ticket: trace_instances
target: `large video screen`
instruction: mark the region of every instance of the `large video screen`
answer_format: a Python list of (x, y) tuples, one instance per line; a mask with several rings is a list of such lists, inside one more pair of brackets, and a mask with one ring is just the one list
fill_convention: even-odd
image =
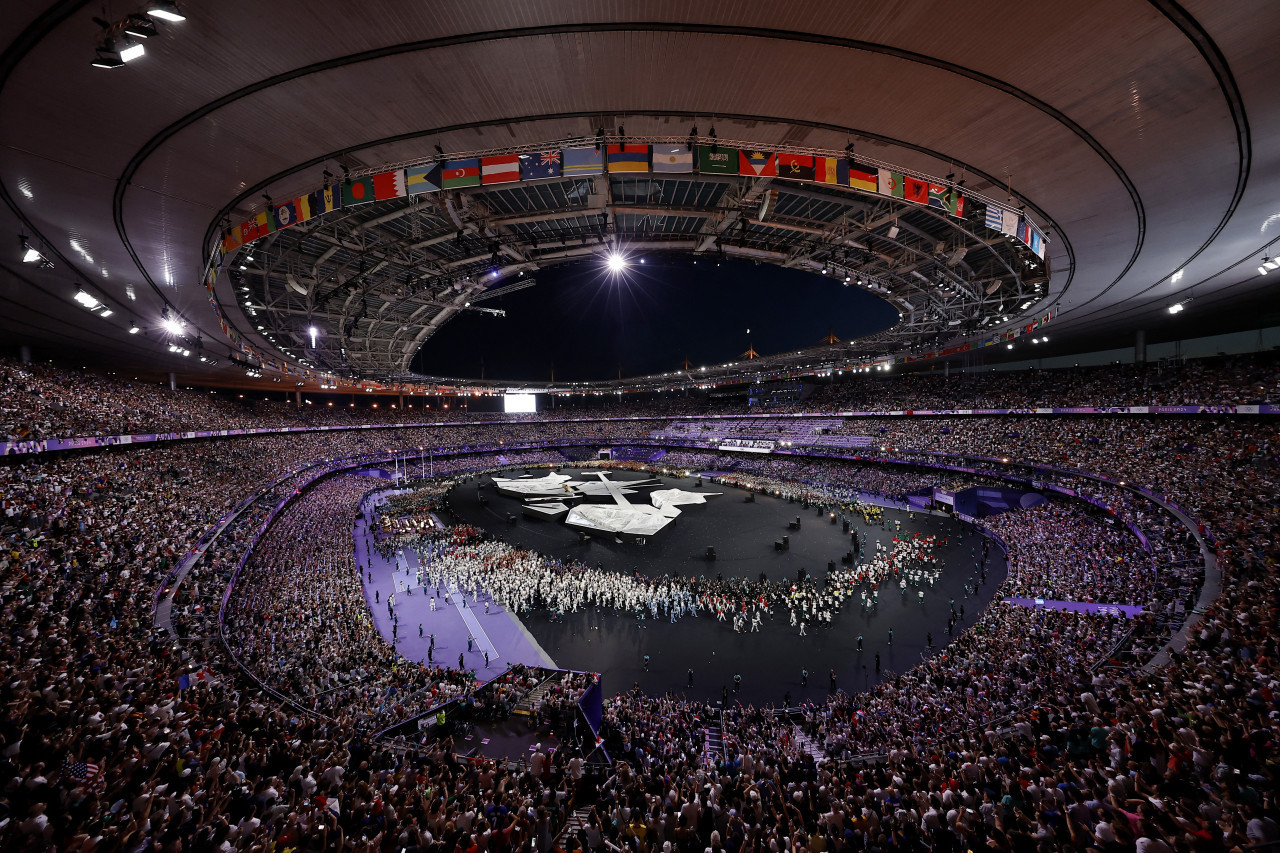
[(507, 413), (532, 413), (536, 412), (536, 396), (532, 394), (504, 394), (504, 411)]

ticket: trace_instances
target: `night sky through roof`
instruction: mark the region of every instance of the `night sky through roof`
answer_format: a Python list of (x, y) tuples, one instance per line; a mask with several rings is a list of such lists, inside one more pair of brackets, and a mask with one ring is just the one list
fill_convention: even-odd
[(621, 276), (610, 275), (601, 260), (579, 261), (537, 271), (537, 286), (484, 302), (484, 306), (506, 310), (505, 318), (472, 311), (462, 311), (426, 342), (413, 361), (414, 372), (438, 376), (481, 378), (497, 379), (548, 381), (554, 364), (556, 381), (607, 380), (649, 374), (679, 369), (686, 357), (696, 366), (738, 360), (751, 344), (761, 356), (815, 345), (831, 331), (844, 340), (884, 329), (897, 319), (897, 311), (881, 298), (834, 278), (772, 265), (738, 261), (651, 256), (635, 256)]

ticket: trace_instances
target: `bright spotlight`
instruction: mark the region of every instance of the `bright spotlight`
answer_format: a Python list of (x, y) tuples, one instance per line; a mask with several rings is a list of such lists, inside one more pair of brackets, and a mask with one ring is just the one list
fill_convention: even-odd
[(311, 348), (315, 349), (316, 345), (317, 329), (314, 325), (309, 328), (309, 332), (311, 343)]
[(186, 19), (185, 15), (181, 12), (173, 0), (154, 0), (143, 9), (146, 15), (169, 22), (180, 22)]
[(125, 62), (129, 62), (135, 59), (139, 58), (145, 54), (145, 46), (139, 43), (136, 43), (123, 48), (119, 51), (119, 58)]
[(165, 318), (162, 323), (163, 328), (168, 332), (175, 335), (182, 334), (185, 328), (184, 323), (178, 318), (170, 316)]
[(610, 254), (607, 259), (607, 266), (610, 272), (615, 274), (620, 273), (627, 267), (627, 261), (624, 256), (616, 252)]

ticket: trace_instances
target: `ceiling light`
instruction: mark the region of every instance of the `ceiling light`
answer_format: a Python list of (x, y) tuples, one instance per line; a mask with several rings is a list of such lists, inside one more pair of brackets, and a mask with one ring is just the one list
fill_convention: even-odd
[(137, 334), (140, 330), (138, 326), (137, 327), (136, 323), (130, 325), (129, 334), (134, 335), (132, 334)]
[(114, 313), (112, 309), (102, 306), (101, 310), (97, 312), (99, 317), (105, 318), (109, 317)]
[(1168, 307), (1168, 312), (1171, 314), (1177, 314), (1184, 310), (1184, 303), (1174, 303)]
[(891, 239), (896, 239), (900, 231), (899, 226), (895, 223), (888, 229), (887, 236)]
[(174, 0), (152, 0), (144, 9), (145, 15), (172, 23), (184, 21), (186, 17), (180, 10)]
[(124, 65), (124, 61), (115, 52), (105, 52), (99, 51), (90, 65), (94, 67), (109, 69), (121, 67)]
[(41, 253), (30, 245), (25, 237), (21, 237), (21, 244), (23, 251), (22, 261), (25, 263), (38, 263), (43, 257)]
[(82, 290), (78, 290), (73, 299), (86, 308), (91, 310), (96, 308), (101, 304), (99, 300)]
[(609, 271), (616, 274), (624, 270), (627, 265), (626, 259), (620, 254), (615, 252), (610, 254), (607, 259), (607, 264)]
[(1274, 259), (1267, 260), (1265, 257), (1263, 265), (1270, 270), (1274, 270), (1280, 267), (1280, 260)]
[(171, 334), (177, 335), (183, 333), (185, 326), (183, 321), (173, 316), (166, 316), (162, 322), (164, 329)]

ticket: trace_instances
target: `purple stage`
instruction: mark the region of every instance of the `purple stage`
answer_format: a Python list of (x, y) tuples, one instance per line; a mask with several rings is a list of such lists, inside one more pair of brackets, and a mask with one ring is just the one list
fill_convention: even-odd
[[(462, 594), (445, 588), (437, 598), (435, 588), (407, 590), (416, 582), (417, 556), (413, 551), (399, 551), (390, 562), (366, 545), (372, 540), (366, 529), (367, 519), (357, 519), (354, 533), (356, 561), (360, 567), (365, 596), (376, 627), (389, 643), (393, 640), (392, 619), (388, 612), (388, 597), (395, 592), (394, 612), (400, 618), (396, 649), (407, 659), (428, 663), (429, 636), (435, 634), (434, 663), (456, 667), (461, 653), (466, 667), (475, 671), (479, 680), (488, 682), (515, 663), (554, 667), (554, 662), (536, 643), (516, 617), (482, 594), (477, 601), (467, 597), (464, 608)], [(467, 652), (469, 634), (474, 638), (471, 652)], [(486, 650), (491, 657), (486, 669), (484, 656)], [(431, 610), (431, 599), (435, 599), (436, 611)]]

